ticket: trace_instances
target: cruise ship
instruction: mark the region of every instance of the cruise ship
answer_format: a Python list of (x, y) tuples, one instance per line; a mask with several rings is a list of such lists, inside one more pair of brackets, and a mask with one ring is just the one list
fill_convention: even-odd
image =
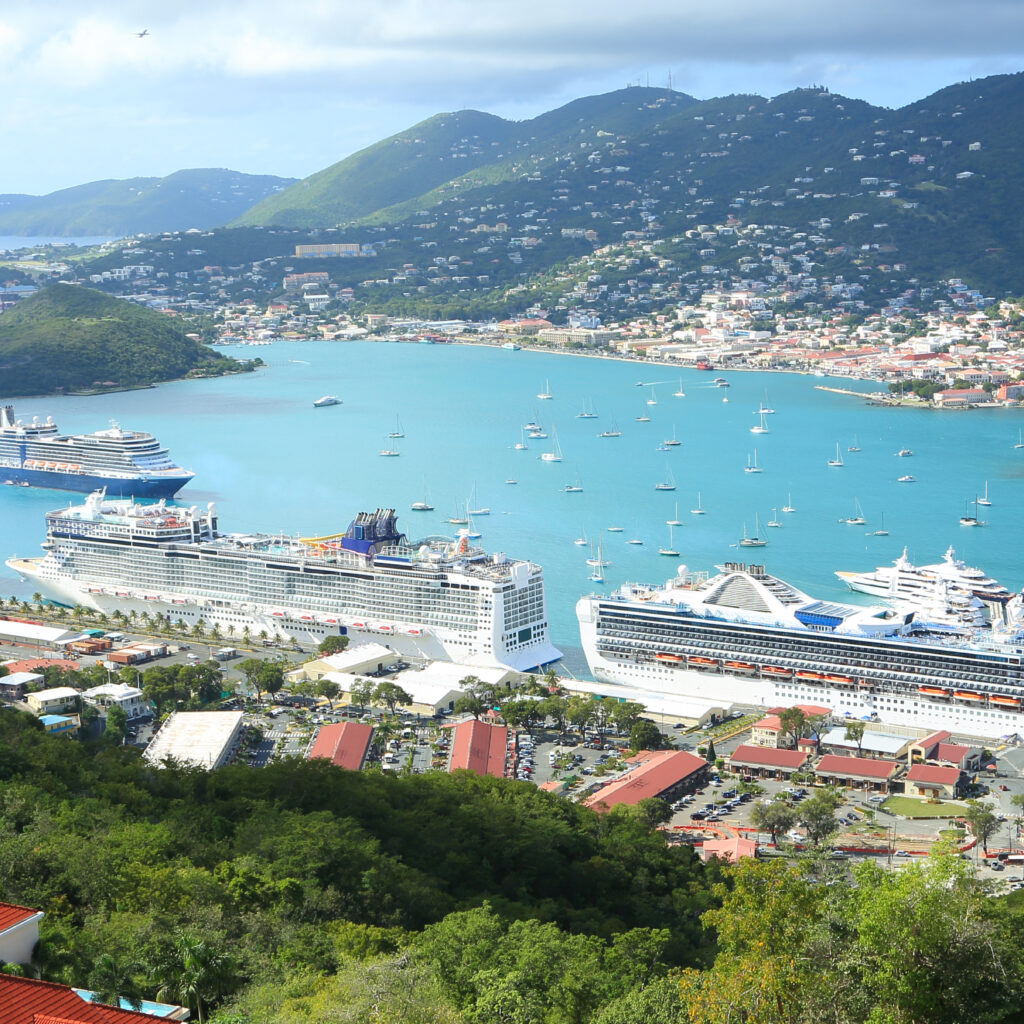
[(308, 538), (252, 533), (221, 534), (213, 503), (203, 509), (111, 499), (95, 491), (83, 503), (47, 513), (43, 558), (9, 559), (6, 564), (53, 601), (111, 612), (160, 614), (191, 627), (200, 622), (225, 637), (278, 636), (316, 642), (331, 634), (382, 642), (403, 655), (481, 666), (505, 666), (524, 671), (558, 660), (560, 652), (550, 643), (541, 566), (474, 547), (465, 533), (453, 539), (433, 537), (412, 544), (398, 531), (395, 512), (389, 508), (356, 515), (344, 533)]
[(596, 680), (729, 705), (737, 703), (767, 706), (808, 702), (831, 707), (836, 714), (931, 730), (942, 729), (993, 738), (1024, 734), (1024, 635), (1019, 597), (1007, 606), (1011, 624), (989, 629), (958, 628), (918, 622), (914, 611), (851, 605), (814, 599), (758, 566), (727, 562), (713, 577), (680, 567), (678, 575), (659, 588), (627, 584), (609, 596), (585, 596), (577, 604), (582, 646)]
[(906, 547), (891, 566), (881, 566), (870, 572), (837, 571), (835, 575), (853, 590), (888, 601), (928, 602), (941, 592), (962, 595), (976, 600), (1000, 613), (1014, 596), (1012, 592), (979, 569), (967, 566), (963, 560), (957, 558), (952, 546), (944, 553), (943, 562), (916, 567), (909, 560)]
[(15, 419), (13, 406), (0, 406), (0, 483), (87, 492), (104, 488), (109, 495), (142, 498), (171, 498), (195, 476), (192, 472), (175, 465), (168, 453), (151, 434), (125, 430), (114, 424), (108, 429), (85, 435), (61, 435), (51, 417), (42, 422), (35, 418), (28, 424)]

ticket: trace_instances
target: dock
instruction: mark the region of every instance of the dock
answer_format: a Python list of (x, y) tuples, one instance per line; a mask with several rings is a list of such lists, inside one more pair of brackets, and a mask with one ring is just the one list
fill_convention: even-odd
[(891, 397), (879, 392), (868, 393), (823, 385), (815, 385), (814, 389), (847, 396), (859, 398), (871, 405), (895, 406), (903, 403), (895, 396)]

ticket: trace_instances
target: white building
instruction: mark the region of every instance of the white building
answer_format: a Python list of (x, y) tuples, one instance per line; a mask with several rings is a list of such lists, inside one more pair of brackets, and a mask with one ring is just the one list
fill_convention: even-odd
[(70, 687), (55, 687), (31, 693), (26, 696), (26, 702), (36, 715), (47, 714), (58, 714), (75, 707), (80, 692)]
[(107, 710), (114, 706), (118, 706), (132, 719), (151, 714), (151, 707), (143, 696), (142, 690), (123, 683), (107, 683), (84, 691), (81, 695), (85, 701), (97, 707)]
[(229, 761), (237, 748), (243, 731), (243, 712), (174, 712), (163, 724), (146, 749), (144, 757), (151, 765), (160, 766), (168, 759), (208, 769), (220, 767)]
[(12, 904), (0, 903), (0, 961), (10, 964), (30, 964), (39, 939), (39, 922), (45, 914), (40, 911)]

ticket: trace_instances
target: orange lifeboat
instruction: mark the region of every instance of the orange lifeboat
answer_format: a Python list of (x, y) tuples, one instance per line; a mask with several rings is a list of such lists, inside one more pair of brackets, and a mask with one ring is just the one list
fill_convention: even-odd
[(918, 693), (927, 696), (948, 698), (951, 694), (950, 690), (944, 688), (929, 686), (918, 686)]
[(991, 703), (1009, 707), (1019, 708), (1021, 705), (1021, 701), (1017, 698), (1001, 695), (995, 695), (989, 698)]
[(655, 653), (655, 660), (666, 663), (675, 664), (681, 663), (684, 659), (680, 656), (675, 654), (664, 652)]
[(761, 667), (762, 672), (774, 675), (792, 675), (793, 670), (791, 669), (779, 666), (766, 665)]
[(690, 665), (706, 666), (715, 666), (719, 663), (714, 659), (698, 656), (690, 656), (689, 661)]
[(954, 690), (954, 696), (959, 699), (975, 702), (982, 702), (986, 700), (986, 695), (972, 691), (960, 690)]
[(737, 661), (725, 661), (723, 663), (724, 667), (741, 671), (750, 671), (754, 670), (756, 666), (752, 665), (753, 664)]
[(807, 670), (798, 670), (795, 674), (798, 679), (817, 682), (822, 681), (825, 677), (820, 673)]
[(850, 685), (854, 682), (850, 677), (838, 674), (827, 674), (825, 677), (826, 681)]

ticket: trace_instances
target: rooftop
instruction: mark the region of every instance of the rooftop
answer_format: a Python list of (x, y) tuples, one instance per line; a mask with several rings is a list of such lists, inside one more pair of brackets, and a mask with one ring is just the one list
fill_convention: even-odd
[(352, 771), (359, 771), (363, 764), (372, 739), (373, 729), (370, 725), (353, 722), (346, 722), (322, 726), (319, 730), (307, 758), (327, 758), (334, 764)]
[(145, 1013), (120, 1009), (86, 1001), (71, 988), (55, 983), (0, 974), (0, 1024), (158, 1024), (162, 1024), (165, 1019)]
[(0, 902), (0, 935), (8, 929), (33, 918), (42, 916), (42, 912), (34, 909), (18, 905)]
[(961, 776), (961, 770), (956, 767), (948, 767), (929, 765), (916, 764), (911, 766), (906, 776), (909, 782), (950, 786), (955, 786)]
[(509, 729), (505, 726), (490, 725), (476, 720), (467, 720), (453, 727), (452, 734), (452, 753), (448, 771), (467, 769), (479, 775), (490, 775), (504, 778)]
[(732, 764), (748, 765), (758, 767), (772, 767), (785, 768), (794, 770), (801, 767), (808, 760), (808, 754), (800, 750), (791, 750), (742, 744), (735, 749), (729, 759)]
[(635, 805), (641, 800), (658, 796), (678, 783), (707, 768), (707, 761), (687, 751), (640, 751), (626, 762), (635, 766), (623, 777), (606, 785), (584, 802), (586, 806), (597, 809), (608, 808), (620, 804)]
[(215, 712), (174, 712), (163, 724), (146, 749), (144, 756), (149, 763), (159, 765), (167, 758), (206, 768), (215, 767), (221, 760), (241, 726), (243, 715), (241, 711), (219, 711)]
[(831, 775), (844, 778), (860, 778), (880, 780), (887, 780), (895, 773), (899, 766), (898, 762), (884, 759), (860, 758), (842, 755), (829, 754), (822, 757), (815, 770), (816, 775)]

